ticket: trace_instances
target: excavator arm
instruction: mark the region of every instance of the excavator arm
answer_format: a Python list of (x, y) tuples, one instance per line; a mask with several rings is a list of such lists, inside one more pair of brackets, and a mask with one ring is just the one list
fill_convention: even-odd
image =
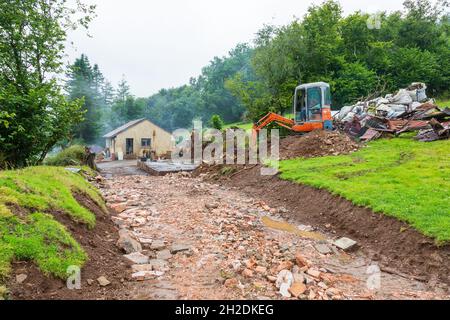
[(271, 123), (274, 122), (281, 126), (291, 130), (295, 123), (292, 119), (289, 119), (282, 116), (278, 114), (271, 112), (268, 113), (268, 114), (263, 117), (257, 122), (255, 123), (253, 127), (253, 131), (257, 133), (258, 132), (265, 127)]

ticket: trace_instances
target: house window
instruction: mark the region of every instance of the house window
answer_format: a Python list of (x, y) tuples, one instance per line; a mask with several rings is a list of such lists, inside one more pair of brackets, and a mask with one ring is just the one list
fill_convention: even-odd
[(151, 139), (149, 138), (142, 138), (141, 141), (141, 146), (144, 147), (151, 147)]

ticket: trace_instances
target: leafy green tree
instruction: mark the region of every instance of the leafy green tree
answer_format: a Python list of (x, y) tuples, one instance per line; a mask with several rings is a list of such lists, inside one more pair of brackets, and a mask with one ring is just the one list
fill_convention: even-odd
[(265, 113), (269, 111), (277, 112), (277, 110), (269, 106), (274, 105), (269, 103), (273, 97), (270, 94), (265, 85), (260, 81), (253, 81), (243, 80), (242, 75), (238, 73), (232, 78), (227, 80), (225, 84), (226, 88), (235, 96), (239, 99), (242, 104), (246, 107), (247, 111), (245, 115), (245, 118), (253, 121), (258, 119)]
[(130, 121), (138, 119), (144, 117), (144, 113), (146, 105), (145, 99), (136, 99), (130, 92), (130, 87), (124, 77), (119, 83), (116, 91), (116, 95), (112, 107), (111, 118), (111, 122), (114, 128)]
[(398, 87), (403, 87), (407, 86), (413, 82), (424, 82), (429, 84), (433, 84), (436, 78), (440, 77), (441, 70), (435, 55), (429, 51), (416, 48), (398, 48), (393, 53), (390, 68), (390, 76)]
[(250, 79), (254, 78), (253, 69), (250, 62), (252, 54), (252, 48), (245, 44), (239, 44), (224, 57), (216, 57), (206, 66), (202, 70), (200, 77), (190, 79), (189, 84), (176, 88), (164, 89), (149, 98), (144, 108), (144, 115), (148, 118), (167, 130), (173, 130), (179, 128), (188, 128), (192, 126), (192, 120), (195, 118), (208, 122), (213, 114), (217, 114), (227, 122), (233, 122), (240, 119), (245, 111), (245, 107), (242, 103), (240, 98), (235, 96), (226, 88), (226, 82), (234, 76), (239, 73), (243, 79)]
[[(256, 77), (247, 81), (247, 86), (253, 87), (252, 97), (252, 101), (258, 104), (253, 104), (253, 111), (249, 112), (252, 118), (260, 116), (256, 109), (264, 109), (276, 112), (282, 112), (290, 108), (294, 88), (307, 76), (305, 61), (306, 51), (304, 40), (304, 31), (298, 22), (295, 21), (287, 26), (276, 29), (272, 28), (268, 30), (272, 32), (272, 40), (262, 39), (257, 38), (255, 43), (264, 43), (264, 45), (255, 49), (255, 53), (252, 59), (252, 65), (255, 71)], [(267, 37), (266, 32), (261, 32), (262, 36)], [(265, 90), (267, 94), (257, 95), (263, 92)], [(259, 83), (255, 83), (256, 78)]]
[(341, 64), (342, 54), (339, 49), (341, 48), (342, 37), (340, 32), (339, 23), (342, 16), (342, 9), (339, 2), (328, 0), (319, 6), (312, 6), (308, 9), (308, 13), (305, 17), (302, 24), (304, 29), (306, 55), (305, 59), (308, 66), (307, 70), (310, 74), (309, 77), (317, 79), (317, 76), (330, 73), (339, 68)]
[(98, 140), (102, 127), (101, 120), (103, 104), (102, 88), (104, 79), (97, 64), (92, 67), (86, 55), (82, 54), (70, 67), (67, 75), (69, 79), (66, 84), (66, 89), (69, 95), (69, 99), (72, 101), (83, 99), (82, 109), (84, 113), (84, 120), (75, 126), (73, 133), (73, 137), (88, 143), (93, 143)]
[(438, 23), (443, 16), (448, 14), (449, 2), (446, 0), (438, 0), (433, 4), (428, 0), (405, 0), (404, 5), (407, 12), (405, 18), (400, 26), (396, 42), (401, 47), (416, 47), (420, 49), (433, 51), (438, 47), (445, 44), (445, 40), (441, 36), (441, 31)]
[(376, 40), (376, 30), (370, 29), (367, 26), (367, 22), (369, 18), (369, 14), (364, 14), (360, 12), (353, 13), (340, 21), (340, 32), (342, 36), (342, 42), (343, 52), (347, 61), (351, 62), (364, 61), (367, 57), (371, 48), (371, 44)]
[(238, 120), (244, 111), (244, 107), (239, 102), (225, 87), (226, 80), (238, 72), (246, 74), (253, 72), (250, 66), (250, 59), (252, 51), (246, 44), (240, 44), (230, 51), (228, 56), (222, 58), (216, 57), (211, 61), (209, 65), (203, 68), (201, 76), (195, 82), (195, 88), (201, 92), (206, 108), (202, 113), (203, 120), (207, 120), (214, 114), (220, 115), (225, 121), (230, 122)]
[(335, 94), (333, 98), (333, 102), (340, 106), (354, 102), (367, 97), (374, 92), (377, 86), (377, 76), (375, 72), (369, 69), (360, 63), (351, 63), (349, 64), (345, 64), (342, 70), (340, 70), (337, 77), (331, 84), (334, 88)]
[(0, 166), (4, 167), (8, 165), (18, 167), (41, 162), (56, 143), (69, 135), (74, 124), (79, 122), (82, 118), (81, 101), (68, 102), (56, 80), (51, 76), (62, 72), (62, 57), (66, 40), (66, 30), (82, 26), (87, 27), (93, 16), (94, 7), (85, 5), (78, 1), (75, 8), (66, 1), (62, 0), (43, 1), (27, 0), (2, 0), (0, 6), (0, 114), (4, 120), (0, 122), (0, 134), (1, 140), (0, 151), (2, 162)]
[(219, 115), (214, 115), (211, 117), (210, 124), (212, 127), (213, 128), (218, 130), (222, 130), (222, 129), (224, 125), (223, 121)]

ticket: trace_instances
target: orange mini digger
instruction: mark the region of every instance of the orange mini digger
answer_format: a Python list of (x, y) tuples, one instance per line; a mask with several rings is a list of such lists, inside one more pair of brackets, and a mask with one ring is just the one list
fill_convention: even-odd
[(271, 123), (275, 123), (279, 125), (295, 132), (310, 132), (314, 130), (332, 130), (333, 128), (331, 110), (331, 93), (329, 84), (322, 82), (303, 84), (295, 88), (293, 113), (294, 111), (294, 119), (289, 119), (275, 113), (271, 112), (266, 115), (253, 125), (253, 129), (256, 134), (262, 129)]

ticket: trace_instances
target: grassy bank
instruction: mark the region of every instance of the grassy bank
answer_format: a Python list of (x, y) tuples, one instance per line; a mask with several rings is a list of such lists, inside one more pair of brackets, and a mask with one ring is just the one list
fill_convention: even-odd
[(102, 208), (106, 209), (99, 192), (80, 175), (68, 171), (63, 168), (41, 166), (43, 167), (30, 167), (22, 170), (0, 171), (0, 282), (10, 273), (10, 263), (13, 259), (34, 261), (44, 273), (66, 278), (67, 267), (71, 265), (81, 266), (87, 261), (87, 255), (64, 226), (55, 219), (52, 214), (65, 214), (76, 222), (85, 224), (91, 228), (95, 226), (95, 215), (78, 203), (72, 193), (82, 193), (87, 195)]
[(357, 205), (366, 206), (377, 212), (381, 212), (404, 221), (424, 234), (434, 238), (440, 243), (450, 241), (450, 140), (427, 143), (413, 141), (409, 135), (390, 140), (383, 139), (372, 142), (366, 147), (350, 155), (307, 159), (293, 159), (282, 161), (280, 165), (281, 178), (309, 185), (314, 187), (327, 189), (336, 194), (343, 196)]

